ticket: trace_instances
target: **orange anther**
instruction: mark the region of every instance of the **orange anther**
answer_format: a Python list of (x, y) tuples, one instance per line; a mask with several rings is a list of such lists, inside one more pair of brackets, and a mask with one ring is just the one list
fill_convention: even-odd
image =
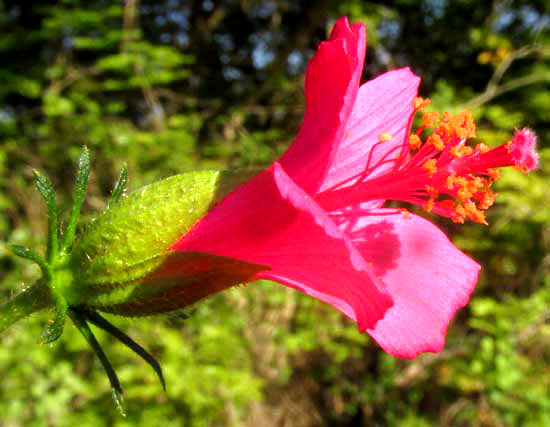
[(425, 201), (427, 202), (423, 205), (423, 209), (427, 212), (431, 212), (432, 211), (435, 204), (435, 200), (432, 198), (428, 199), (430, 200)]
[(457, 199), (462, 202), (463, 202), (470, 198), (473, 194), (468, 187), (461, 187), (457, 192)]
[(437, 127), (435, 131), (436, 134), (440, 135), (441, 138), (447, 141), (449, 141), (451, 137), (451, 126), (447, 123), (440, 123)]
[(475, 150), (479, 152), (480, 153), (485, 153), (489, 151), (490, 149), (487, 145), (483, 143), (480, 143), (476, 145)]
[(462, 148), (463, 156), (468, 156), (472, 155), (474, 150), (473, 149), (472, 147), (463, 145)]
[(462, 151), (460, 146), (457, 145), (452, 147), (451, 148), (450, 152), (453, 157), (457, 158), (461, 158), (462, 156)]
[(439, 122), (440, 118), (440, 114), (437, 112), (425, 112), (423, 115), (423, 122), (425, 127), (433, 127)]
[(470, 183), (470, 188), (475, 192), (486, 189), (488, 189), (490, 185), (486, 179), (479, 177), (475, 176)]
[(415, 134), (411, 134), (409, 138), (409, 145), (412, 150), (415, 150), (421, 147), (422, 143), (420, 137)]
[(430, 159), (423, 163), (423, 165), (421, 167), (427, 171), (429, 175), (430, 178), (432, 178), (435, 174), (437, 172), (436, 159)]
[(445, 145), (441, 138), (438, 134), (433, 134), (428, 137), (427, 142), (429, 144), (433, 145), (436, 150), (441, 151), (445, 148)]
[(453, 173), (447, 177), (445, 183), (445, 188), (449, 189), (447, 190), (452, 190), (454, 189), (456, 176), (455, 173)]
[(456, 158), (460, 158), (471, 155), (473, 153), (473, 149), (471, 147), (463, 145), (456, 145), (451, 148), (450, 152), (452, 156)]
[(492, 206), (498, 194), (492, 192), (489, 188), (483, 195), (483, 197), (478, 206), (480, 210), (481, 209), (486, 210)]
[(458, 126), (461, 128), (462, 138), (476, 138), (476, 127), (474, 117), (471, 111), (466, 110), (457, 115), (458, 122)]
[(421, 110), (430, 105), (431, 101), (431, 100), (427, 98), (425, 99), (420, 97), (416, 97), (413, 101), (413, 108), (418, 111), (419, 110)]
[(473, 221), (479, 223), (487, 225), (486, 219), (485, 218), (485, 214), (476, 207), (475, 203), (474, 203), (470, 201), (464, 204), (464, 209), (467, 217)]
[(463, 206), (459, 205), (457, 205), (451, 218), (453, 222), (463, 224), (465, 220), (466, 216), (466, 212)]
[(497, 169), (487, 169), (487, 172), (492, 181), (494, 182), (498, 181), (501, 177), (501, 174), (499, 170)]

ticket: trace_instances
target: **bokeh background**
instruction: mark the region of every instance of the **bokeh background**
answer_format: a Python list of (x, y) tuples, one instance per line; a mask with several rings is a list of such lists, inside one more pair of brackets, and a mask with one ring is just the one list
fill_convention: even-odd
[(67, 212), (75, 163), (83, 144), (93, 152), (93, 173), (85, 210), (88, 220), (104, 207), (122, 164), (128, 162), (131, 190), (169, 175), (195, 169), (245, 167), (269, 164), (288, 147), (299, 127), (304, 111), (304, 71), (319, 42), (326, 38), (335, 20), (343, 14), (367, 26), (369, 42), (364, 81), (393, 68), (409, 66), (422, 77), (421, 95), (431, 97), (435, 110), (456, 112), (469, 107), (479, 123), (479, 138), (491, 145), (506, 142), (517, 128), (529, 125), (538, 132), (542, 166), (530, 176), (507, 170), (495, 189), (501, 194), (488, 216), (490, 226), (456, 224), (429, 215), (458, 245), (484, 266), (479, 285), (470, 304), (454, 319), (444, 352), (409, 361), (390, 358), (343, 316), (322, 303), (275, 284), (260, 282), (226, 292), (189, 309), (187, 321), (175, 315), (135, 320), (109, 318), (152, 352), (163, 365), (169, 388), (165, 394), (149, 366), (107, 336), (96, 333), (124, 383), (128, 418), (118, 416), (102, 366), (71, 324), (58, 342), (44, 348), (36, 345), (46, 314), (20, 322), (0, 337), (0, 427), (37, 426), (406, 426), (550, 426), (550, 6), (547, 0), (437, 0), (373, 2), (353, 1), (218, 0), (36, 1), (0, 0), (0, 302), (38, 278), (40, 272), (27, 262), (14, 258), (7, 248), (9, 242), (44, 249), (46, 222), (44, 205), (32, 185), (32, 168), (48, 173), (59, 190), (58, 200)]

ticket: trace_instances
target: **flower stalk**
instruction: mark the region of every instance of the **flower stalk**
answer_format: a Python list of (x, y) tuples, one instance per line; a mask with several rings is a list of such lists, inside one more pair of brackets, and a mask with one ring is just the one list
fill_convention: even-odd
[(43, 310), (52, 306), (51, 292), (43, 281), (39, 281), (17, 294), (8, 301), (0, 306), (0, 335), (12, 325), (18, 321), (36, 312)]

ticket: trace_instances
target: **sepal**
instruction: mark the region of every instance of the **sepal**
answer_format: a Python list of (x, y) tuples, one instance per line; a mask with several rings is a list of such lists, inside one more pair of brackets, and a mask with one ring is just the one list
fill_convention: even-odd
[(249, 263), (226, 257), (194, 252), (169, 252), (158, 258), (159, 265), (143, 278), (119, 285), (108, 293), (103, 293), (92, 297), (86, 301), (86, 306), (98, 310), (125, 316), (144, 316), (158, 314), (178, 310), (209, 296), (239, 284), (249, 282), (258, 272), (270, 270), (268, 266)]
[[(169, 248), (215, 205), (225, 195), (250, 177), (252, 173), (243, 173), (212, 171), (198, 171), (175, 176), (145, 187), (126, 196), (121, 196), (116, 203), (112, 204), (89, 225), (75, 244), (70, 261), (70, 269), (75, 277), (74, 283), (76, 288), (69, 295), (69, 306), (90, 305), (100, 301), (104, 307), (142, 300), (152, 286), (148, 285), (141, 290), (141, 283), (148, 283), (154, 272), (170, 260)], [(239, 271), (237, 277), (249, 278), (250, 265), (246, 265)], [(189, 274), (184, 273), (184, 281), (188, 284)], [(174, 287), (174, 282), (159, 288)], [(252, 267), (255, 272), (266, 267)], [(206, 257), (202, 257), (200, 262), (205, 262)], [(209, 264), (216, 263), (210, 259)]]

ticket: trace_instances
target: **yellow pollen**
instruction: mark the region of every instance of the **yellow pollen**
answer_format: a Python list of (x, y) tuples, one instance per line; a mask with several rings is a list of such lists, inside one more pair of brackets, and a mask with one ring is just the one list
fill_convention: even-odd
[(499, 170), (490, 168), (491, 169), (487, 169), (487, 172), (492, 181), (494, 182), (498, 181), (501, 177), (501, 174)]
[(447, 190), (452, 190), (454, 189), (456, 176), (455, 173), (453, 173), (447, 177), (445, 183), (445, 188), (449, 189)]
[(451, 136), (451, 126), (447, 123), (440, 123), (435, 130), (436, 134), (440, 135), (441, 138), (445, 140), (450, 140)]
[(418, 110), (422, 110), (431, 104), (431, 100), (427, 98), (425, 99), (420, 97), (416, 97), (413, 101), (413, 108), (418, 111)]
[(380, 141), (384, 142), (388, 142), (392, 140), (393, 139), (393, 135), (389, 133), (383, 133), (378, 136), (379, 140)]
[(479, 209), (486, 210), (490, 208), (493, 205), (496, 198), (498, 194), (493, 192), (489, 189), (484, 193), (483, 198), (478, 205)]
[(476, 127), (473, 115), (470, 111), (466, 110), (455, 115), (448, 112), (443, 113), (442, 119), (442, 123), (439, 124), (436, 131), (444, 138), (449, 138), (453, 136), (459, 139), (468, 139), (476, 137)]
[(463, 202), (471, 197), (472, 197), (473, 193), (466, 187), (461, 187), (457, 192), (457, 199), (462, 202)]
[(474, 203), (470, 201), (464, 204), (464, 209), (467, 217), (473, 221), (479, 223), (487, 225), (487, 224), (484, 213), (476, 207), (475, 203)]
[(444, 123), (449, 123), (452, 119), (452, 114), (448, 112), (444, 112), (443, 115), (443, 119), (442, 119)]
[(468, 156), (472, 155), (474, 150), (473, 149), (472, 147), (467, 146), (463, 145), (465, 146), (462, 146), (462, 151), (464, 156)]
[(445, 147), (445, 145), (441, 138), (438, 134), (433, 134), (428, 137), (427, 142), (429, 144), (433, 145), (435, 149), (439, 151), (443, 151)]
[(487, 145), (483, 143), (480, 143), (475, 146), (476, 151), (477, 151), (481, 153), (485, 153), (489, 151), (490, 149)]
[(471, 147), (464, 145), (458, 145), (451, 147), (451, 148), (450, 152), (452, 156), (456, 158), (460, 158), (471, 155), (473, 153), (473, 149)]
[(459, 186), (456, 196), (459, 201), (463, 202), (472, 197), (473, 193), (470, 183), (466, 178), (462, 177), (456, 177), (454, 181), (455, 184)]
[(425, 112), (423, 115), (423, 122), (425, 127), (431, 127), (429, 128), (436, 126), (440, 119), (440, 114), (437, 112)]
[(409, 138), (409, 145), (412, 150), (415, 150), (421, 147), (422, 143), (420, 137), (415, 134), (411, 134)]
[(421, 167), (427, 171), (429, 175), (430, 179), (431, 178), (437, 173), (436, 159), (430, 159), (423, 163), (423, 165)]
[(475, 192), (488, 189), (490, 185), (486, 179), (479, 177), (474, 177), (472, 181), (470, 181), (470, 188)]
[(450, 151), (451, 155), (456, 158), (461, 158), (462, 156), (462, 151), (460, 146), (453, 146)]
[(466, 110), (454, 116), (451, 120), (451, 124), (457, 137), (461, 139), (467, 139), (476, 137), (476, 127), (473, 115), (469, 110)]
[(455, 178), (455, 184), (460, 185), (458, 186), (465, 187), (467, 185), (467, 181), (465, 177), (461, 176), (459, 176)]
[(453, 222), (463, 224), (465, 220), (466, 216), (466, 212), (463, 206), (459, 205), (457, 205), (454, 210), (454, 212), (451, 218)]
[(429, 198), (431, 199), (427, 200), (423, 207), (423, 208), (426, 212), (430, 212), (432, 211), (435, 204), (435, 199), (433, 198)]

